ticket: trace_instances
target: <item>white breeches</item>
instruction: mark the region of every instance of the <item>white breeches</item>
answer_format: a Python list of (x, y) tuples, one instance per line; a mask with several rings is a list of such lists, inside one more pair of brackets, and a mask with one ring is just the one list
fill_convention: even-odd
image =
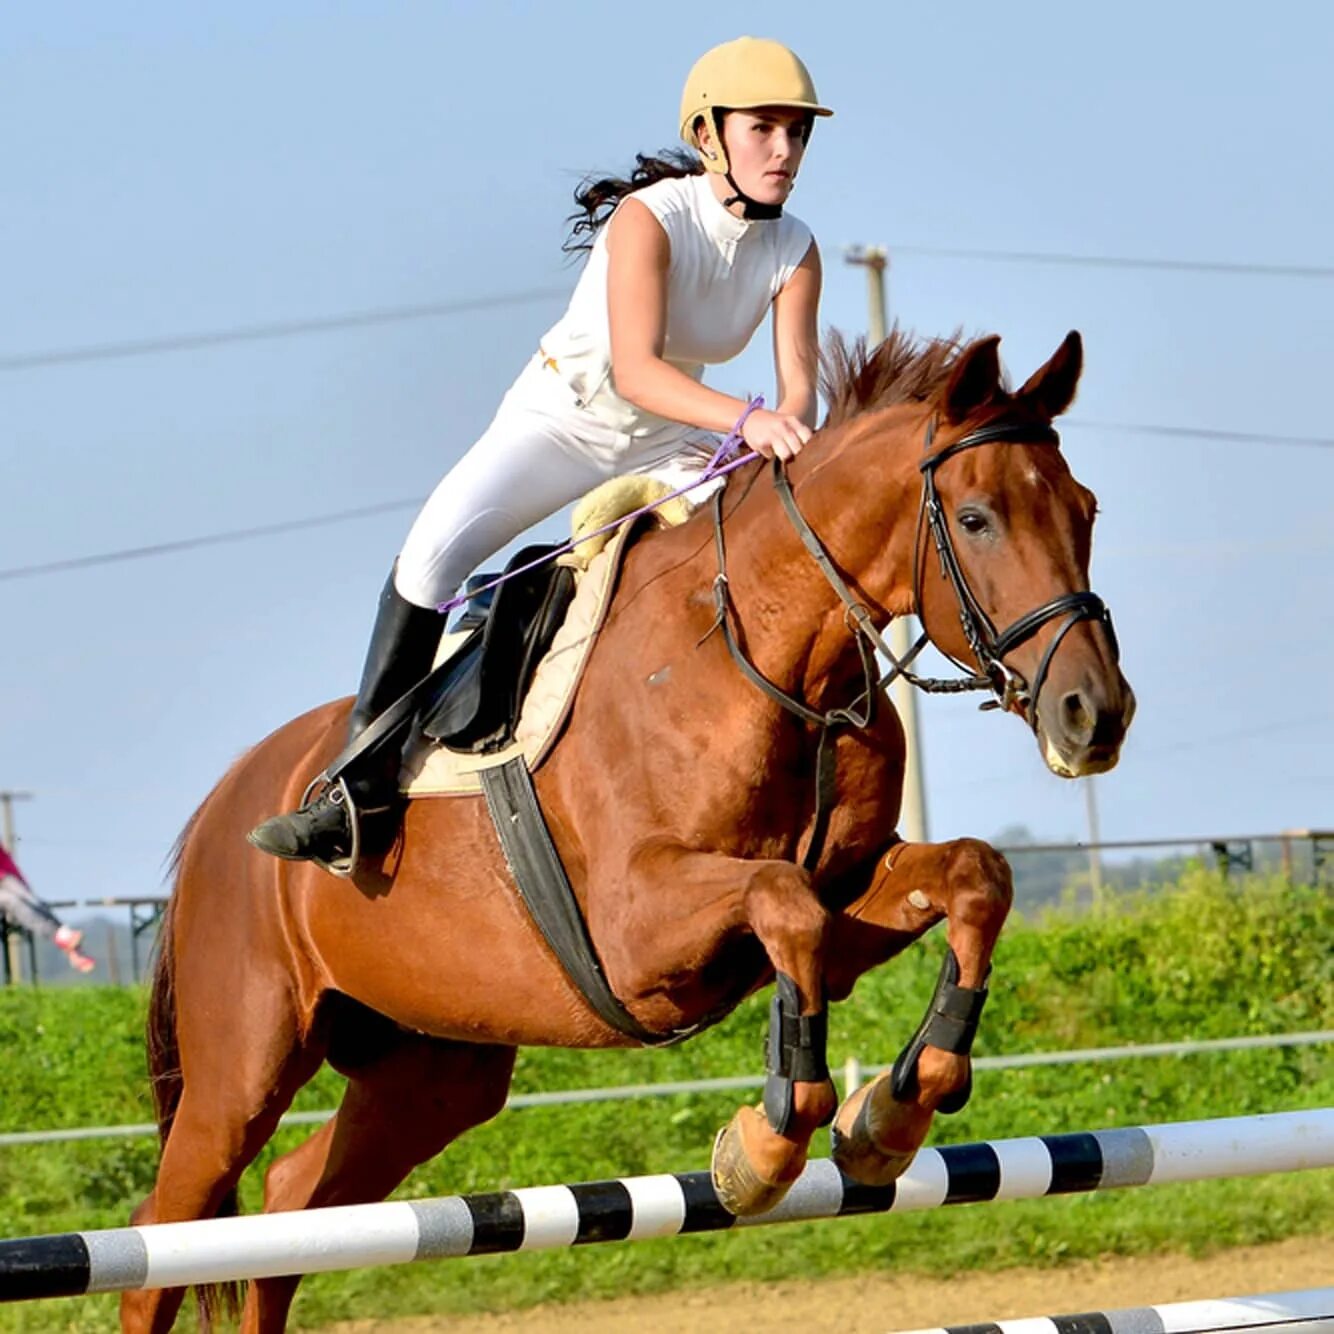
[[(635, 437), (613, 430), (577, 403), (573, 391), (535, 355), (507, 393), (487, 430), (440, 482), (413, 523), (398, 558), (394, 583), (401, 597), (420, 607), (434, 607), (449, 599), (471, 571), (529, 527), (576, 500), (609, 477), (632, 473), (650, 473), (678, 489), (703, 471), (719, 442), (714, 434), (691, 427), (670, 423), (648, 435)], [(714, 489), (703, 485), (689, 497), (697, 503)]]

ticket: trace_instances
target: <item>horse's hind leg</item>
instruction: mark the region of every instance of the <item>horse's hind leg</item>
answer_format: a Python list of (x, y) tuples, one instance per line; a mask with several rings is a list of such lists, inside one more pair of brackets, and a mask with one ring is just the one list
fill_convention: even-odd
[[(834, 1160), (845, 1173), (866, 1184), (885, 1185), (905, 1171), (927, 1134), (936, 1111), (959, 1111), (971, 1093), (971, 1044), (981, 1012), (992, 953), (1012, 902), (1012, 880), (1004, 858), (983, 842), (966, 839), (938, 845), (900, 844), (881, 859), (859, 920), (900, 934), (900, 948), (944, 916), (949, 950), (927, 1016), (892, 1068), (853, 1095), (840, 1108), (832, 1130)], [(831, 980), (831, 991), (850, 989), (851, 980)], [(831, 960), (845, 953), (835, 946), (830, 949)]]
[[(298, 1089), (311, 1077), (323, 1060), (323, 1050), (300, 1040), (294, 1013), (283, 1014), (278, 1006), (261, 1004), (253, 989), (247, 994), (246, 1005), (256, 1004), (266, 1023), (254, 1030), (239, 1022), (212, 1023), (191, 1042), (187, 1030), (181, 1034), (185, 1082), (162, 1154), (154, 1188), (132, 1215), (134, 1225), (215, 1217), (228, 1209), (242, 1172), (269, 1139)], [(183, 1288), (124, 1292), (121, 1301), (121, 1323), (124, 1334), (162, 1334), (171, 1328), (185, 1293)], [(210, 1315), (217, 1306), (218, 1290), (201, 1289), (201, 1303)]]
[[(349, 1081), (337, 1115), (299, 1147), (272, 1163), (265, 1180), (265, 1212), (376, 1202), (385, 1198), (415, 1167), (431, 1158), (466, 1130), (495, 1116), (504, 1106), (515, 1056), (513, 1048), (445, 1042), (395, 1030), (388, 1051), (354, 1067), (341, 1066)], [(243, 1334), (276, 1334), (283, 1329), (300, 1276), (261, 1279), (251, 1283), (242, 1319)]]

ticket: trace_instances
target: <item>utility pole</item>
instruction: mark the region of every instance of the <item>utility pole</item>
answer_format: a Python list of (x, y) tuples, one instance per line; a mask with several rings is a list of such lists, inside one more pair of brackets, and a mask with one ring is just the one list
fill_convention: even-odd
[[(21, 800), (30, 800), (33, 794), (25, 791), (2, 790), (0, 794), (0, 842), (16, 861), (16, 838), (13, 813), (13, 802)], [(21, 936), (16, 924), (5, 934), (8, 966), (7, 973), (12, 985), (17, 985), (21, 978)]]
[[(904, 728), (907, 752), (899, 833), (909, 842), (926, 842), (928, 837), (927, 813), (923, 777), (921, 740), (915, 688), (901, 676), (891, 682), (890, 693)], [(878, 346), (887, 336), (886, 289), (887, 252), (881, 247), (853, 246), (844, 251), (845, 262), (866, 268), (868, 283), (868, 332), (871, 347)], [(889, 627), (889, 641), (892, 652), (901, 661), (913, 646), (915, 619), (907, 616), (892, 618)]]

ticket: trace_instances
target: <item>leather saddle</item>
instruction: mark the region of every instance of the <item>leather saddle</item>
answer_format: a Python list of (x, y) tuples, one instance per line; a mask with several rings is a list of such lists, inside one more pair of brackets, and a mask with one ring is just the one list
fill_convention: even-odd
[[(494, 573), (474, 575), (464, 587), (469, 597), (465, 610), (452, 629), (470, 636), (444, 665), (437, 683), (420, 701), (417, 714), (421, 734), (451, 749), (480, 754), (505, 747), (512, 739), (522, 702), (537, 666), (562, 623), (574, 593), (574, 570), (549, 562), (509, 578), (495, 588), (472, 594), (497, 578)], [(506, 566), (507, 573), (555, 552), (556, 544), (539, 544), (522, 549)]]
[[(454, 630), (466, 634), (456, 651), (392, 704), (334, 760), (315, 782), (332, 783), (362, 770), (365, 756), (382, 753), (387, 744), (402, 746), (412, 733), (464, 753), (484, 753), (504, 748), (512, 740), (523, 698), (536, 668), (559, 629), (574, 593), (574, 570), (548, 561), (470, 599)], [(509, 563), (505, 573), (554, 553), (557, 544), (541, 544), (522, 549)], [(479, 589), (496, 578), (493, 573), (470, 577), (466, 588)]]

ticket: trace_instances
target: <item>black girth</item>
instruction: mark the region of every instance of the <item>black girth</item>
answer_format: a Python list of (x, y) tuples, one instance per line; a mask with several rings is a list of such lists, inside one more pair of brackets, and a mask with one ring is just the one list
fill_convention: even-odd
[[(849, 589), (817, 534), (801, 514), (781, 461), (773, 459), (772, 478), (780, 500), (801, 541), (845, 607), (845, 621), (856, 642), (863, 669), (864, 687), (848, 704), (821, 712), (786, 692), (762, 674), (740, 648), (731, 625), (735, 614), (727, 575), (722, 487), (714, 493), (715, 541), (719, 571), (713, 583), (716, 618), (708, 634), (720, 629), (731, 658), (749, 681), (788, 712), (818, 728), (815, 805), (812, 834), (801, 865), (810, 872), (819, 861), (834, 796), (835, 751), (829, 734), (846, 725), (863, 731), (874, 721), (877, 704), (886, 686), (899, 675), (929, 694), (991, 689), (998, 697), (982, 707), (1006, 708), (1019, 701), (1031, 726), (1036, 726), (1037, 702), (1055, 651), (1069, 631), (1081, 620), (1099, 620), (1106, 628), (1116, 657), (1117, 643), (1108, 608), (1096, 593), (1079, 591), (1061, 595), (1025, 614), (999, 634), (970, 588), (954, 547), (935, 485), (935, 471), (943, 462), (968, 448), (999, 442), (1059, 445), (1059, 436), (1051, 426), (1000, 421), (978, 429), (920, 462), (923, 488), (913, 552), (913, 584), (915, 605), (922, 606), (919, 562), (923, 522), (928, 526), (943, 569), (956, 594), (964, 634), (982, 672), (951, 680), (923, 678), (908, 669), (928, 641), (925, 631), (902, 659), (897, 658), (873, 624), (871, 611)], [(1003, 661), (1004, 656), (1033, 636), (1047, 622), (1062, 616), (1066, 618), (1044, 653), (1031, 687)], [(878, 650), (891, 666), (877, 679), (874, 650)], [(927, 429), (924, 448), (929, 450), (935, 433), (934, 418)]]

